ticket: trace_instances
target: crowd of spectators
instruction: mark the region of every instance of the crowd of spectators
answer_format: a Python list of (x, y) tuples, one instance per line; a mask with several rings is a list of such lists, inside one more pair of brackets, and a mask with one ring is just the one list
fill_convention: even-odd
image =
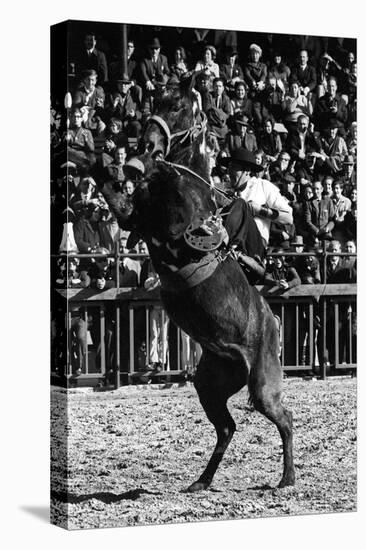
[[(126, 234), (120, 230), (100, 191), (105, 182), (110, 182), (129, 196), (144, 174), (144, 167), (137, 157), (137, 147), (144, 123), (151, 115), (158, 100), (170, 87), (194, 77), (194, 91), (200, 108), (207, 116), (209, 132), (208, 137), (212, 183), (230, 189), (230, 181), (222, 159), (243, 148), (253, 153), (260, 168), (258, 176), (273, 183), (292, 207), (293, 224), (271, 224), (267, 253), (267, 280), (285, 289), (298, 284), (352, 282), (356, 280), (356, 256), (340, 257), (337, 253), (355, 254), (357, 231), (357, 69), (355, 41), (320, 37), (262, 34), (257, 37), (246, 33), (200, 29), (159, 28), (130, 26), (127, 44), (127, 66), (124, 62), (122, 40), (114, 53), (108, 46), (108, 39), (89, 30), (78, 37), (81, 47), (68, 57), (68, 86), (61, 101), (59, 92), (51, 97), (52, 252), (98, 254), (97, 258), (60, 258), (54, 283), (59, 287), (107, 289), (116, 286), (117, 277), (115, 260), (101, 256), (114, 253), (118, 245), (122, 254), (147, 250), (142, 241), (132, 250), (126, 249)], [(147, 269), (148, 258), (136, 259), (124, 258), (120, 264), (118, 278), (120, 286), (137, 287), (152, 284), (153, 272)], [(319, 252), (330, 252), (326, 267), (319, 261)], [(290, 258), (285, 252), (309, 254)]]

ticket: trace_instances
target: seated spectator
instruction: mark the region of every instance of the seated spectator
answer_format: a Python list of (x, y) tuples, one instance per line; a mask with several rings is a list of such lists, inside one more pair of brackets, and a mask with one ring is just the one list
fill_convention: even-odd
[(80, 77), (85, 70), (94, 70), (98, 78), (98, 82), (102, 85), (108, 81), (108, 71), (106, 58), (104, 53), (96, 48), (97, 42), (95, 32), (89, 32), (84, 36), (83, 49), (76, 56), (76, 74)]
[(232, 47), (228, 47), (226, 55), (226, 63), (220, 66), (220, 76), (225, 80), (227, 88), (232, 92), (236, 83), (238, 82), (242, 82), (244, 78), (243, 72), (240, 66), (237, 62), (238, 58), (238, 54), (236, 48)]
[(270, 165), (269, 170), (270, 176), (270, 180), (278, 185), (282, 182), (284, 176), (288, 174), (292, 175), (294, 172), (293, 165), (289, 164), (291, 159), (288, 151), (282, 150), (278, 156), (277, 161)]
[(297, 120), (296, 129), (290, 131), (285, 144), (285, 148), (289, 153), (293, 161), (295, 161), (295, 175), (306, 180), (310, 180), (312, 167), (314, 163), (309, 164), (309, 156), (320, 150), (320, 146), (314, 135), (309, 128), (309, 121), (308, 117), (304, 115), (300, 115)]
[(356, 261), (356, 244), (354, 240), (348, 240), (345, 244), (342, 251), (348, 254), (354, 254), (354, 256), (347, 256), (343, 257), (342, 262), (342, 266), (346, 268), (353, 268)]
[(334, 227), (335, 211), (332, 200), (328, 198), (322, 198), (323, 187), (320, 181), (316, 181), (313, 185), (314, 197), (305, 203), (304, 215), (305, 221), (305, 226), (310, 235), (311, 242), (308, 244), (315, 244), (319, 242), (319, 240), (330, 240), (332, 237), (332, 231)]
[(329, 244), (328, 249), (327, 247), (327, 252), (331, 254), (327, 257), (326, 268), (326, 283), (331, 284), (337, 282), (338, 273), (342, 268), (342, 262), (341, 257), (337, 254), (341, 253), (341, 243), (337, 240), (332, 240)]
[(124, 168), (127, 156), (126, 146), (118, 146), (115, 150), (114, 157), (114, 161), (106, 166), (105, 171), (105, 175), (106, 179), (112, 181), (121, 185), (125, 180), (126, 176), (125, 175)]
[(103, 120), (105, 116), (104, 106), (105, 102), (105, 94), (102, 87), (96, 85), (97, 81), (97, 74), (94, 69), (83, 71), (83, 79), (82, 81), (76, 90), (73, 100), (73, 106), (81, 111), (85, 127), (90, 130), (95, 131), (99, 134), (104, 130), (105, 126)]
[(262, 113), (262, 117), (268, 117), (273, 118), (274, 121), (278, 122), (282, 120), (284, 112), (285, 106), (286, 105), (284, 100), (285, 94), (284, 90), (277, 82), (276, 78), (273, 76), (269, 76), (268, 81), (264, 90), (261, 95)]
[(120, 287), (130, 287), (134, 288), (138, 287), (140, 282), (141, 266), (140, 262), (129, 257), (128, 258), (129, 251), (130, 252), (127, 246), (128, 238), (128, 232), (122, 232), (120, 239), (120, 254), (123, 255), (120, 259), (119, 275), (120, 277)]
[(346, 144), (343, 138), (338, 133), (338, 129), (340, 128), (340, 124), (336, 119), (332, 119), (323, 131), (319, 141), (320, 151), (313, 151), (310, 155), (316, 159), (315, 168), (315, 172), (318, 174), (330, 174), (334, 176), (339, 174), (342, 170), (342, 164), (348, 152)]
[(123, 73), (125, 71), (123, 45), (121, 45), (120, 53), (118, 59), (110, 64), (109, 77), (112, 87), (114, 86), (118, 80), (123, 79), (127, 76), (132, 83), (132, 89), (131, 91), (136, 101), (141, 101), (142, 97), (142, 89), (137, 85), (138, 69), (138, 64), (135, 57), (135, 44), (132, 39), (128, 39), (127, 44), (127, 75)]
[(277, 159), (282, 149), (282, 145), (281, 140), (278, 134), (274, 130), (274, 124), (272, 118), (266, 118), (263, 123), (263, 129), (260, 135), (259, 140), (259, 146), (263, 149), (267, 163), (274, 163)]
[(345, 235), (347, 239), (351, 239), (356, 240), (357, 234), (357, 189), (355, 188), (350, 192), (351, 209), (346, 213), (344, 227)]
[(241, 81), (236, 81), (234, 88), (234, 96), (231, 100), (232, 107), (234, 115), (239, 112), (247, 116), (250, 122), (252, 121), (253, 115), (253, 108), (252, 101), (248, 98), (246, 94), (247, 88), (245, 83)]
[(273, 58), (273, 62), (269, 66), (268, 73), (269, 77), (273, 76), (276, 80), (276, 85), (280, 87), (285, 93), (288, 89), (291, 71), (289, 67), (285, 63), (282, 58), (281, 52), (275, 52)]
[(116, 88), (110, 97), (110, 103), (107, 111), (109, 115), (122, 121), (123, 132), (128, 136), (135, 137), (139, 136), (141, 131), (141, 126), (140, 122), (142, 117), (141, 108), (131, 94), (131, 88), (134, 83), (127, 77), (116, 80)]
[(316, 103), (314, 117), (317, 122), (317, 126), (321, 130), (328, 127), (331, 120), (336, 120), (341, 124), (339, 126), (346, 125), (348, 116), (347, 107), (344, 100), (337, 92), (337, 80), (333, 77), (329, 79), (327, 90), (323, 97), (319, 98)]
[(312, 247), (306, 247), (306, 253), (313, 253), (310, 255), (305, 255), (301, 257), (298, 257), (296, 264), (296, 268), (301, 280), (301, 284), (321, 284), (320, 264), (315, 251)]
[(94, 142), (92, 134), (87, 128), (83, 127), (83, 123), (82, 112), (77, 108), (72, 111), (70, 125), (64, 137), (67, 144), (67, 159), (75, 164), (79, 168), (84, 168), (88, 166), (92, 166), (95, 164), (96, 160), (94, 153)]
[(211, 84), (211, 76), (209, 71), (202, 71), (196, 75), (195, 86), (192, 91), (194, 91), (197, 95), (197, 99), (200, 109), (207, 113), (212, 105)]
[(333, 184), (333, 193), (332, 200), (334, 205), (335, 211), (335, 217), (334, 219), (335, 225), (333, 233), (335, 238), (342, 242), (344, 242), (346, 238), (345, 235), (345, 219), (347, 212), (351, 210), (351, 200), (343, 195), (343, 184), (339, 181), (335, 181)]
[(128, 148), (128, 139), (123, 130), (123, 125), (122, 121), (118, 118), (112, 117), (109, 121), (106, 129), (104, 134), (105, 140), (103, 147), (102, 158), (102, 162), (103, 168), (112, 162), (113, 162), (115, 152), (118, 147), (123, 147)]
[(357, 177), (355, 168), (355, 164), (354, 157), (350, 154), (347, 155), (346, 154), (342, 163), (342, 171), (339, 176), (338, 181), (342, 182), (344, 190), (344, 195), (349, 196), (352, 190), (357, 184)]
[(323, 183), (323, 192), (322, 196), (324, 197), (333, 198), (333, 187), (334, 179), (333, 177), (329, 175), (330, 176), (325, 176), (322, 183)]
[(232, 108), (230, 100), (225, 91), (224, 82), (222, 78), (215, 78), (213, 82), (212, 105), (217, 109), (222, 111), (228, 118), (232, 113)]
[(326, 52), (322, 54), (322, 55), (319, 61), (317, 72), (317, 81), (318, 85), (317, 90), (317, 97), (320, 98), (322, 97), (329, 91), (328, 86), (330, 78), (335, 77), (339, 74), (342, 69), (340, 65)]
[(112, 252), (114, 249), (114, 244), (118, 236), (118, 225), (115, 219), (111, 217), (110, 213), (106, 210), (101, 208), (99, 204), (96, 205), (92, 203), (88, 207), (86, 215), (78, 219), (74, 225), (74, 234), (76, 243), (80, 253), (95, 253), (97, 248), (101, 246)]
[(183, 77), (188, 76), (189, 71), (187, 63), (187, 58), (185, 50), (182, 46), (177, 46), (174, 51), (174, 63), (171, 65), (170, 70), (171, 74), (177, 76), (179, 80)]
[(258, 148), (255, 134), (253, 129), (250, 125), (247, 116), (240, 112), (238, 112), (233, 117), (231, 125), (234, 128), (226, 135), (226, 147), (230, 155), (234, 152), (233, 151), (239, 148), (243, 148), (249, 151), (254, 152)]
[(77, 188), (75, 193), (70, 200), (69, 203), (70, 208), (72, 209), (77, 219), (87, 214), (88, 209), (89, 205), (99, 205), (99, 199), (97, 195), (96, 183), (92, 177), (88, 176), (82, 178)]
[(97, 247), (94, 253), (100, 255), (104, 253), (105, 257), (95, 257), (91, 263), (88, 272), (91, 282), (91, 287), (100, 290), (105, 290), (116, 287), (115, 272), (114, 274), (110, 259), (107, 256), (109, 252), (108, 249), (101, 247)]
[(57, 271), (55, 285), (58, 288), (86, 288), (90, 286), (91, 281), (86, 271), (79, 271), (80, 260), (72, 255), (70, 252), (68, 255), (62, 256), (57, 261)]
[(279, 255), (283, 252), (283, 248), (274, 248), (271, 253), (277, 255), (273, 257), (273, 262), (270, 271), (266, 271), (264, 282), (265, 285), (284, 291), (300, 285), (301, 281), (295, 268), (288, 265), (285, 261), (285, 256)]
[(300, 87), (300, 83), (292, 77), (290, 83), (288, 91), (284, 98), (283, 115), (284, 122), (289, 131), (295, 128), (299, 118), (301, 115), (311, 116), (313, 112), (313, 107), (311, 101), (305, 95), (301, 93)]
[(169, 76), (170, 72), (167, 59), (161, 52), (161, 45), (158, 38), (154, 38), (148, 45), (148, 56), (143, 59), (140, 66), (142, 77), (143, 86), (145, 92), (152, 92), (155, 90), (156, 80), (158, 76), (166, 75)]
[(350, 124), (349, 132), (346, 138), (346, 143), (349, 154), (353, 156), (353, 157), (357, 157), (357, 122), (355, 121)]
[(245, 80), (249, 88), (249, 96), (253, 103), (253, 114), (255, 125), (259, 127), (262, 123), (261, 103), (262, 93), (265, 88), (265, 85), (267, 77), (267, 66), (260, 61), (262, 54), (262, 49), (256, 44), (251, 44), (249, 48), (249, 60), (244, 69), (244, 74)]
[(297, 64), (292, 68), (292, 79), (299, 81), (300, 92), (307, 98), (311, 92), (312, 93), (315, 91), (317, 83), (316, 70), (313, 66), (308, 63), (309, 59), (307, 50), (301, 50), (299, 54), (299, 60)]
[(211, 82), (215, 78), (219, 78), (220, 75), (219, 66), (215, 61), (216, 55), (216, 47), (209, 45), (204, 48), (203, 55), (203, 59), (196, 62), (195, 71), (198, 72), (205, 71), (209, 71), (211, 76)]

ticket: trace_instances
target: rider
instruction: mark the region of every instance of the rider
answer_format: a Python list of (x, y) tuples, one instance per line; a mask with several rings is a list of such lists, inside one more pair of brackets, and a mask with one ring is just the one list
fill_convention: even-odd
[[(232, 152), (232, 156), (222, 158), (221, 164), (228, 167), (232, 188), (236, 199), (222, 213), (226, 218), (225, 227), (229, 236), (229, 243), (238, 247), (238, 260), (253, 275), (262, 279), (265, 271), (261, 264), (268, 244), (271, 222), (287, 224), (292, 223), (292, 210), (286, 198), (282, 196), (278, 188), (274, 184), (255, 175), (263, 169), (257, 163), (253, 154), (242, 147)], [(243, 220), (247, 220), (245, 229), (243, 233)]]

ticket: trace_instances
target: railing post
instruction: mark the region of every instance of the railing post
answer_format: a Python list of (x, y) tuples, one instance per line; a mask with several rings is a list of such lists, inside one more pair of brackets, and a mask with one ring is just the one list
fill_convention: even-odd
[(326, 313), (327, 307), (326, 300), (324, 297), (322, 300), (322, 319), (321, 323), (323, 328), (322, 333), (321, 358), (318, 359), (321, 361), (320, 369), (321, 371), (321, 378), (326, 381), (326, 361), (325, 359), (327, 346), (326, 345), (326, 318), (327, 320)]
[(115, 381), (115, 386), (117, 390), (120, 386), (120, 306), (118, 302), (116, 305), (116, 332), (115, 336), (116, 344), (116, 350), (115, 373), (115, 377), (114, 375)]

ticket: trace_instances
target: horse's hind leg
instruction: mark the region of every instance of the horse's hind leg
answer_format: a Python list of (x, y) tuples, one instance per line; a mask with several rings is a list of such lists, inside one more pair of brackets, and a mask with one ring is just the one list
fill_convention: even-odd
[[(249, 390), (254, 407), (276, 425), (280, 433), (283, 444), (284, 466), (283, 475), (279, 485), (280, 488), (295, 484), (295, 476), (293, 460), (293, 452), (292, 413), (284, 408), (281, 402), (282, 371), (277, 357), (272, 360), (276, 363), (267, 366), (258, 365), (251, 371), (249, 383)], [(258, 377), (259, 372), (261, 373)]]
[(227, 408), (227, 401), (229, 397), (241, 389), (246, 384), (246, 370), (244, 366), (223, 360), (205, 351), (198, 367), (194, 382), (199, 398), (208, 418), (214, 426), (217, 434), (217, 442), (208, 464), (198, 480), (188, 487), (187, 492), (195, 492), (207, 488), (210, 484), (236, 429), (235, 423)]

